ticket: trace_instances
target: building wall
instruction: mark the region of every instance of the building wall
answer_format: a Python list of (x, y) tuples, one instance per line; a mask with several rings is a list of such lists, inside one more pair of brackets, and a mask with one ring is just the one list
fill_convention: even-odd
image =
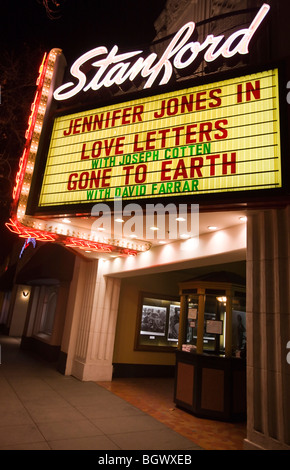
[(161, 295), (173, 295), (178, 297), (178, 284), (165, 275), (139, 276), (135, 278), (130, 277), (122, 280), (117, 322), (113, 361), (114, 363), (141, 364), (175, 365), (175, 357), (174, 353), (154, 352), (135, 350), (135, 338), (137, 327), (139, 300), (139, 296), (142, 291), (148, 293)]
[(16, 291), (15, 296), (15, 300), (13, 305), (13, 309), (9, 331), (10, 336), (20, 337), (23, 333), (27, 313), (29, 304), (30, 296), (30, 287), (23, 285), (16, 285), (15, 287)]
[(9, 313), (9, 309), (11, 298), (12, 291), (8, 291), (6, 292), (1, 292), (2, 298), (1, 310), (0, 319), (0, 325), (2, 328), (2, 329), (6, 331), (7, 329), (7, 322)]

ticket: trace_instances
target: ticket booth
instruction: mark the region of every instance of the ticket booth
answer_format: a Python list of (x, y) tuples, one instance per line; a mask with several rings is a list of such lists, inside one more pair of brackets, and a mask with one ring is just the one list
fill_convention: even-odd
[(216, 273), (205, 278), (184, 282), (179, 285), (180, 300), (181, 302), (179, 332), (179, 346), (176, 355), (176, 371), (174, 397), (176, 405), (200, 417), (230, 421), (244, 420), (246, 416), (246, 299), (245, 286), (239, 277), (238, 282), (235, 275), (228, 273)]

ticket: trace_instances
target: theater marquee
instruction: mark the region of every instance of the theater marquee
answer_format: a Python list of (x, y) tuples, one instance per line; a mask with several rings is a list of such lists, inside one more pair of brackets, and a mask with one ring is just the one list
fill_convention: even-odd
[(121, 197), (125, 200), (136, 200), (169, 196), (213, 194), (228, 192), (276, 188), (281, 187), (281, 170), (278, 83), (277, 69), (177, 91), (55, 118), (38, 207), (61, 206), (69, 204), (92, 203)]

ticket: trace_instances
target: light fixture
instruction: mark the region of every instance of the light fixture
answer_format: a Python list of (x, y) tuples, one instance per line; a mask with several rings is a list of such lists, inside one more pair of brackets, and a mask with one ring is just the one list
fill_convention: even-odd
[(151, 226), (153, 227), (150, 227), (150, 230), (156, 231), (160, 229), (159, 228), (155, 226)]
[(227, 299), (227, 297), (223, 296), (219, 297), (217, 297), (217, 300), (220, 302), (226, 303)]
[(239, 217), (239, 220), (243, 222), (246, 222), (247, 221), (247, 217), (246, 216), (243, 216)]
[(116, 221), (115, 222), (121, 223), (125, 222), (123, 221), (125, 220), (118, 218), (114, 220)]
[(176, 221), (185, 221), (186, 219), (182, 217), (178, 217), (177, 216)]
[(29, 291), (25, 290), (23, 290), (22, 293), (22, 297), (27, 298), (29, 295)]
[(208, 226), (208, 229), (211, 230), (215, 230), (218, 228), (215, 226)]
[(181, 234), (180, 237), (184, 239), (186, 239), (190, 237), (190, 235), (188, 234)]

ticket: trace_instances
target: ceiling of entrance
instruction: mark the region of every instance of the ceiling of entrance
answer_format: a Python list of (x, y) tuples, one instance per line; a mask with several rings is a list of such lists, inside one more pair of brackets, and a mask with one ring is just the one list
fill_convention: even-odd
[[(195, 214), (181, 225), (174, 215), (170, 214), (164, 214), (159, 217), (148, 219), (143, 215), (134, 214), (133, 216), (112, 216), (109, 221), (106, 219), (90, 217), (72, 218), (73, 219), (66, 218), (62, 220), (63, 224), (70, 224), (76, 227), (80, 230), (91, 230), (95, 233), (98, 233), (102, 242), (109, 243), (116, 239), (116, 230), (118, 238), (127, 242), (127, 246), (132, 248), (140, 246), (140, 251), (146, 251), (152, 247), (162, 244), (173, 243), (191, 236), (200, 236), (204, 234), (221, 230), (246, 223), (246, 211), (241, 210), (239, 211), (203, 212)], [(80, 253), (89, 258), (109, 258), (116, 255), (94, 252), (87, 249), (74, 248), (75, 251)], [(172, 232), (171, 227), (176, 228), (176, 233)], [(184, 226), (187, 228), (187, 232), (183, 233)], [(193, 229), (189, 224), (194, 224)]]

